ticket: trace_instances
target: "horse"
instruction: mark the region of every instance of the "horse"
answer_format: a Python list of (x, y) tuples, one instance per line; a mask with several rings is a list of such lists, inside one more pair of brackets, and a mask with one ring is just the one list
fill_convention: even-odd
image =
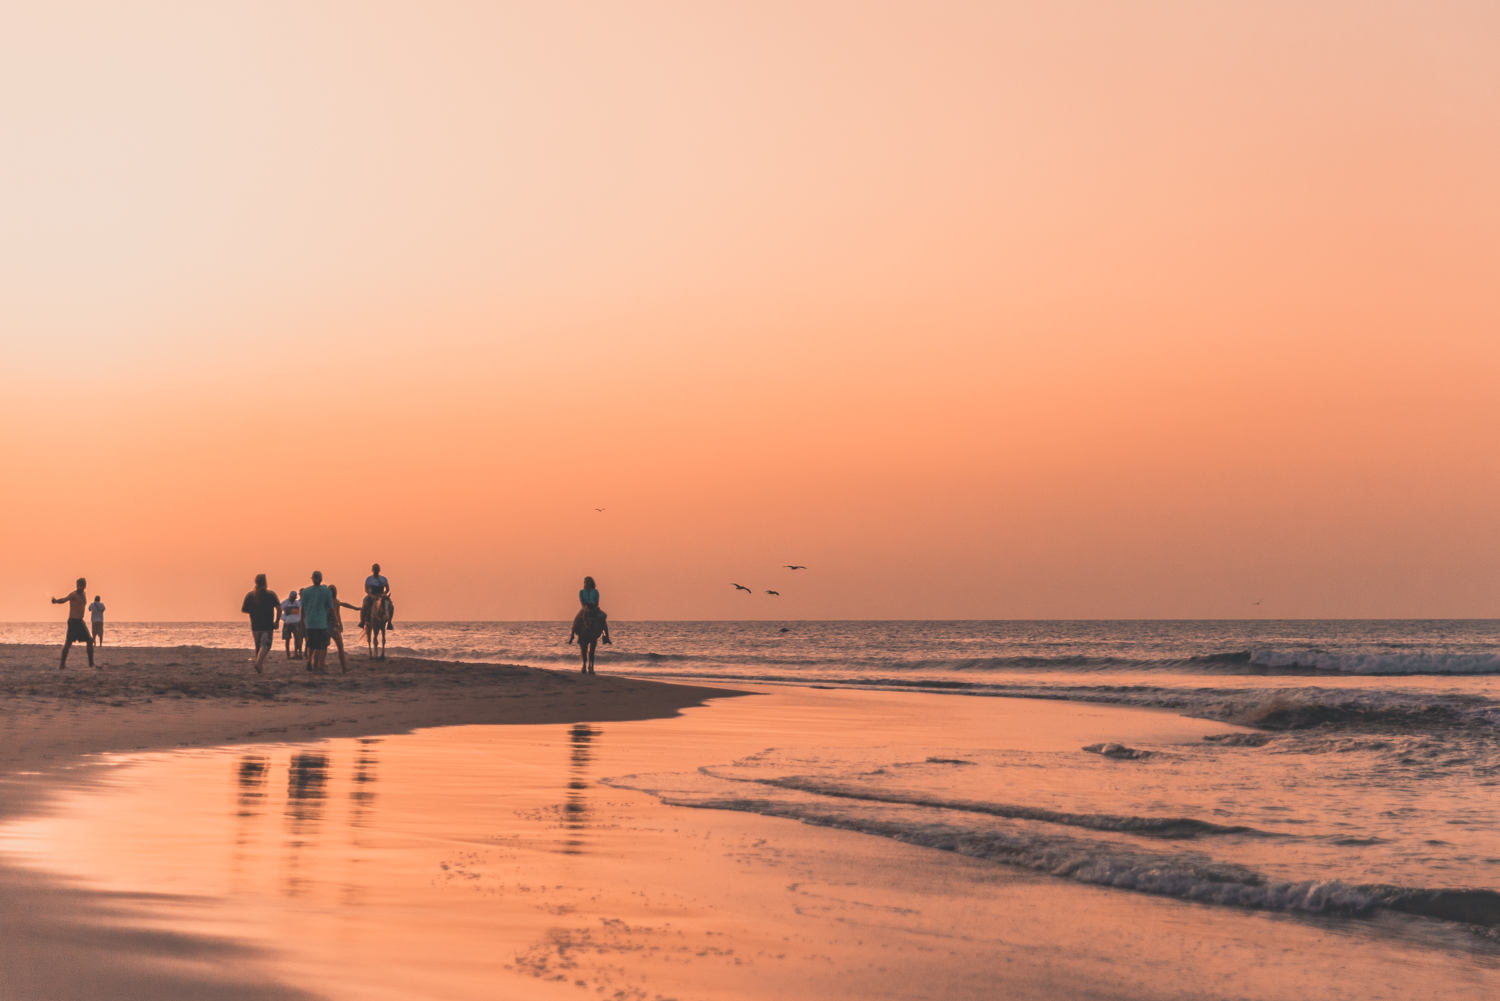
[(576, 637), (580, 648), (582, 666), (581, 673), (594, 674), (594, 661), (597, 644), (600, 637), (605, 631), (605, 620), (595, 609), (583, 608), (575, 617), (569, 643)]
[[(381, 596), (372, 602), (364, 626), (365, 635), (368, 646), (369, 658), (374, 659), (385, 660), (386, 629), (392, 615), (393, 607), (388, 597)], [(376, 653), (376, 646), (380, 647), (378, 657)]]

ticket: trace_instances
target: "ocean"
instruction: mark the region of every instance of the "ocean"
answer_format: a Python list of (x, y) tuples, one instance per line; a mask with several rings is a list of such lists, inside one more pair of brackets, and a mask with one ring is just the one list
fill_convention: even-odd
[[(830, 686), (997, 696), (1058, 698), (1169, 708), (1225, 719), (1255, 711), (1278, 691), (1331, 718), (1443, 711), (1496, 722), (1489, 696), (1500, 673), (1500, 620), (952, 621), (619, 622), (612, 624), (614, 645), (598, 647), (598, 669), (646, 678)], [(566, 622), (403, 622), (387, 637), (389, 654), (467, 662), (566, 668), (578, 662)], [(109, 623), (107, 637), (111, 645), (250, 649), (250, 634), (244, 622), (222, 623)], [(2, 643), (58, 643), (63, 630), (60, 623), (2, 623)], [(359, 647), (359, 635), (350, 630), (350, 649)]]
[[(646, 792), (675, 807), (747, 812), (851, 831), (1084, 883), (1223, 907), (1357, 919), (1400, 914), (1435, 948), (1483, 953), (1500, 947), (1500, 621), (1383, 621), (1073, 622), (615, 622), (613, 647), (600, 647), (597, 670), (655, 679), (926, 693), (935, 726), (920, 742), (827, 744), (815, 732), (729, 760), (684, 760), (680, 769), (601, 776), (605, 786)], [(1197, 743), (1121, 743), (1106, 726), (1077, 749), (1043, 751), (945, 745), (940, 722), (956, 697), (1000, 696), (1146, 707), (1255, 729), (1207, 734)], [(411, 623), (391, 633), (391, 654), (568, 669), (577, 663), (565, 622)], [(111, 643), (156, 646), (248, 647), (243, 623), (151, 624), (110, 624)], [(0, 642), (56, 642), (60, 625), (0, 625)]]

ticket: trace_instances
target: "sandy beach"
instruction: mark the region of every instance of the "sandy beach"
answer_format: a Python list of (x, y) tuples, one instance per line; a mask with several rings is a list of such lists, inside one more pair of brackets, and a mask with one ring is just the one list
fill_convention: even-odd
[[(161, 648), (103, 647), (95, 655), (102, 670), (89, 669), (83, 649), (75, 647), (66, 670), (58, 670), (56, 645), (0, 645), (0, 821), (43, 808), (50, 797), (82, 779), (74, 767), (94, 754), (405, 733), (420, 728), (469, 724), (544, 724), (668, 717), (705, 700), (737, 694), (727, 690), (501, 665), (474, 665), (396, 657), (380, 663), (352, 657), (349, 674), (315, 675), (277, 650), (257, 676), (242, 651), (196, 647)], [(247, 951), (223, 940), (116, 927), (118, 897), (94, 893), (0, 864), (0, 991), (6, 998), (232, 998), (301, 996), (301, 992), (272, 983), (246, 961)]]
[[(257, 678), (234, 650), (112, 649), (103, 672), (53, 670), (54, 648), (3, 648), (5, 762), (0, 967), (5, 997), (475, 999), (492, 997), (857, 998), (1135, 998), (1466, 997), (1500, 984), (1500, 965), (1481, 940), (1446, 923), (1386, 911), (1364, 917), (1234, 906), (1043, 868), (993, 850), (1046, 825), (1025, 817), (977, 827), (964, 804), (933, 809), (955, 780), (1001, 763), (993, 799), (1066, 805), (1125, 791), (1209, 742), (1230, 764), (1264, 752), (1247, 728), (1158, 710), (1036, 700), (748, 686), (742, 691), (500, 666), (400, 659), (319, 678), (283, 658)], [(789, 760), (800, 775), (851, 774), (870, 789), (815, 787), (778, 778)], [(1118, 740), (1143, 758), (1112, 760), (1080, 748)], [(1185, 843), (1122, 835), (1130, 852)], [(1147, 799), (1175, 795), (1169, 786), (1138, 788)]]
[(42, 768), (71, 756), (89, 753), (395, 733), (422, 727), (486, 723), (541, 723), (638, 719), (667, 716), (704, 699), (734, 694), (728, 689), (670, 684), (508, 665), (479, 665), (401, 657), (369, 662), (362, 652), (351, 658), (349, 673), (341, 674), (335, 662), (324, 676), (308, 672), (303, 661), (286, 658), (278, 649), (267, 660), (264, 674), (255, 674), (242, 651), (210, 648), (104, 648), (95, 656), (103, 670), (90, 669), (81, 649), (75, 649), (66, 670), (57, 670), (57, 646), (0, 645), (0, 733), (4, 736), (0, 767), (9, 773)]

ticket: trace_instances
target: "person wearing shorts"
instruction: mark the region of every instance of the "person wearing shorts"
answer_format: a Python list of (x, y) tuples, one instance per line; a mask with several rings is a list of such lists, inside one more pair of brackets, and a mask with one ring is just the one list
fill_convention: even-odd
[(304, 588), (301, 594), (303, 623), (307, 633), (308, 670), (324, 674), (326, 657), (330, 639), (329, 634), (331, 613), (335, 610), (335, 600), (329, 588), (322, 584), (322, 571), (314, 571), (312, 575), (312, 585)]
[(87, 607), (91, 615), (91, 635), (101, 647), (104, 640), (104, 613), (106, 608), (102, 601), (100, 596), (96, 595), (93, 602)]
[(276, 627), (281, 617), (281, 604), (277, 594), (267, 589), (266, 574), (258, 574), (254, 579), (254, 589), (247, 594), (242, 604), (242, 611), (250, 616), (250, 626), (254, 640), (255, 652), (250, 661), (257, 673), (263, 673), (262, 665), (274, 641)]
[(83, 616), (85, 609), (87, 581), (80, 577), (76, 582), (76, 589), (64, 597), (51, 599), (52, 604), (69, 604), (69, 612), (65, 642), (61, 654), (60, 669), (65, 669), (69, 651), (73, 642), (83, 642), (87, 646), (89, 666), (95, 668), (93, 639), (89, 629), (84, 625)]
[[(302, 621), (302, 606), (296, 590), (289, 592), (289, 598), (280, 603), (282, 625), (282, 637), (285, 642), (287, 659), (302, 659), (303, 651), (304, 631)], [(292, 647), (293, 641), (295, 641), (295, 656)]]
[(329, 588), (322, 583), (323, 576), (320, 570), (312, 573), (312, 585), (303, 589), (301, 596), (303, 620), (306, 631), (309, 660), (308, 669), (316, 673), (325, 673), (326, 656), (330, 640), (329, 633), (331, 613), (335, 610), (335, 600)]

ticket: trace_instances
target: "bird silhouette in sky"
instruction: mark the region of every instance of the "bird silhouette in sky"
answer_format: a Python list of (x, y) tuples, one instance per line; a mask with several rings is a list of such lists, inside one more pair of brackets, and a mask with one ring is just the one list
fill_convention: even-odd
[(739, 584), (731, 582), (733, 587), (740, 590), (753, 594), (753, 590), (749, 588)]
[(806, 566), (792, 565), (785, 565), (785, 568), (796, 570), (799, 569), (806, 569)]
[(596, 512), (602, 512), (606, 509), (602, 508), (595, 508)]
[(1261, 599), (1256, 602), (1252, 603), (1253, 605), (1257, 606), (1261, 604), (1264, 599)]
[(768, 595), (772, 595), (779, 596), (779, 592), (774, 590), (768, 590), (764, 592)]

